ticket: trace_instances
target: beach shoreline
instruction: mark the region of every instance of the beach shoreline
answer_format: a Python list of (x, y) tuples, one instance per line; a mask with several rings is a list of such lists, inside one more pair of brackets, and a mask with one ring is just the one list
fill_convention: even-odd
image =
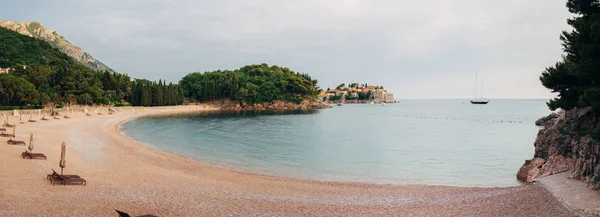
[[(36, 146), (34, 152), (42, 152), (48, 156), (48, 161), (34, 161), (21, 159), (20, 154), (24, 147), (0, 146), (0, 180), (7, 185), (0, 193), (0, 216), (91, 216), (115, 216), (115, 208), (135, 215), (152, 214), (160, 216), (211, 216), (234, 215), (300, 216), (363, 216), (384, 215), (451, 216), (455, 215), (514, 216), (572, 216), (558, 200), (540, 186), (530, 185), (488, 188), (352, 183), (295, 179), (243, 172), (208, 164), (140, 144), (119, 130), (120, 125), (136, 118), (157, 115), (169, 115), (211, 111), (218, 108), (199, 106), (177, 106), (137, 109), (127, 108), (113, 115), (93, 115), (75, 114), (69, 119), (54, 120), (24, 124), (17, 128), (17, 140), (28, 141), (29, 132), (34, 133)], [(67, 166), (64, 173), (80, 175), (88, 181), (88, 186), (51, 186), (44, 176), (57, 167), (61, 140), (67, 143)]]

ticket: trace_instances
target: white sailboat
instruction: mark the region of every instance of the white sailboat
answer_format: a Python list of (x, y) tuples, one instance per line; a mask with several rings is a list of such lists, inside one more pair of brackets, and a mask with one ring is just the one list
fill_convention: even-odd
[(483, 97), (483, 78), (482, 81), (482, 95), (481, 93), (482, 97), (483, 98), (479, 98), (477, 92), (478, 94), (478, 72), (476, 72), (476, 81), (475, 98), (472, 100), (470, 100), (471, 104), (488, 104), (489, 102), (490, 101), (484, 98)]

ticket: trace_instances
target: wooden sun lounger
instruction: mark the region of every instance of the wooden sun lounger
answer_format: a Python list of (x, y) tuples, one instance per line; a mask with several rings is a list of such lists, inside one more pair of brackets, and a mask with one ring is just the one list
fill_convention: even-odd
[(6, 131), (6, 128), (0, 128), (0, 131)]
[(10, 145), (20, 145), (24, 146), (27, 144), (23, 141), (12, 140), (12, 138), (9, 138), (9, 140), (7, 140), (7, 144)]
[(5, 127), (10, 128), (14, 127), (17, 125), (11, 124), (5, 124)]
[(89, 113), (86, 113), (86, 116), (93, 116)]
[(67, 185), (68, 184), (82, 184), (85, 186), (87, 185), (87, 181), (77, 175), (60, 175), (55, 171), (52, 168), (53, 173), (47, 175), (47, 179), (54, 185), (58, 183), (59, 184)]
[(1, 133), (0, 132), (0, 137), (14, 137), (14, 135), (13, 134)]
[(47, 158), (44, 154), (40, 153), (33, 153), (27, 152), (23, 152), (22, 155), (23, 159), (33, 159), (46, 160)]
[[(115, 211), (119, 214), (119, 217), (131, 217), (128, 213), (118, 210)], [(145, 215), (137, 216), (134, 217), (159, 217), (154, 215), (149, 214)]]
[(29, 119), (31, 120), (27, 120), (30, 122), (38, 122), (35, 120)]
[(51, 120), (46, 118), (45, 118), (41, 118), (41, 120)]
[(73, 185), (82, 185), (86, 186), (87, 184), (86, 180), (80, 177), (60, 175), (56, 176), (51, 180), (52, 185), (59, 184), (68, 185), (66, 184)]
[(54, 116), (53, 119), (61, 119), (57, 116)]
[(65, 115), (64, 117), (65, 119), (69, 119), (71, 118)]
[[(47, 179), (51, 181), (52, 182), (56, 177), (60, 176), (57, 172), (52, 169), (53, 173), (47, 175)], [(63, 178), (82, 178), (77, 175), (62, 175)]]

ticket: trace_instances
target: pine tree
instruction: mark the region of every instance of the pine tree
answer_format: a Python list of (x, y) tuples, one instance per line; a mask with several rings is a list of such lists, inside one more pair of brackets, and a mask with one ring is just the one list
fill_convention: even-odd
[(540, 78), (543, 85), (554, 92), (559, 94), (557, 98), (551, 100), (547, 103), (550, 109), (554, 110), (558, 108), (569, 109), (577, 107), (585, 107), (590, 106), (600, 110), (600, 6), (597, 0), (568, 0), (567, 5), (568, 11), (577, 15), (577, 16), (568, 20), (568, 24), (574, 28), (571, 32), (563, 31), (561, 38), (563, 42), (563, 49), (566, 54), (561, 62), (556, 63), (555, 65), (547, 68), (542, 74)]

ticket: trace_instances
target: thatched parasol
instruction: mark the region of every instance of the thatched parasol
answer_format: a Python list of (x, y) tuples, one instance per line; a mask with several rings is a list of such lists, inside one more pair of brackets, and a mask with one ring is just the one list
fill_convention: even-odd
[(12, 133), (13, 138), (16, 137), (16, 126), (14, 126), (13, 129), (13, 135)]
[(33, 140), (33, 133), (31, 133), (30, 136), (30, 142), (28, 148), (29, 152), (32, 153), (33, 147), (34, 149)]
[(59, 164), (59, 165), (61, 168), (61, 175), (63, 174), (63, 170), (66, 165), (66, 145), (64, 141), (61, 146), (61, 158)]

